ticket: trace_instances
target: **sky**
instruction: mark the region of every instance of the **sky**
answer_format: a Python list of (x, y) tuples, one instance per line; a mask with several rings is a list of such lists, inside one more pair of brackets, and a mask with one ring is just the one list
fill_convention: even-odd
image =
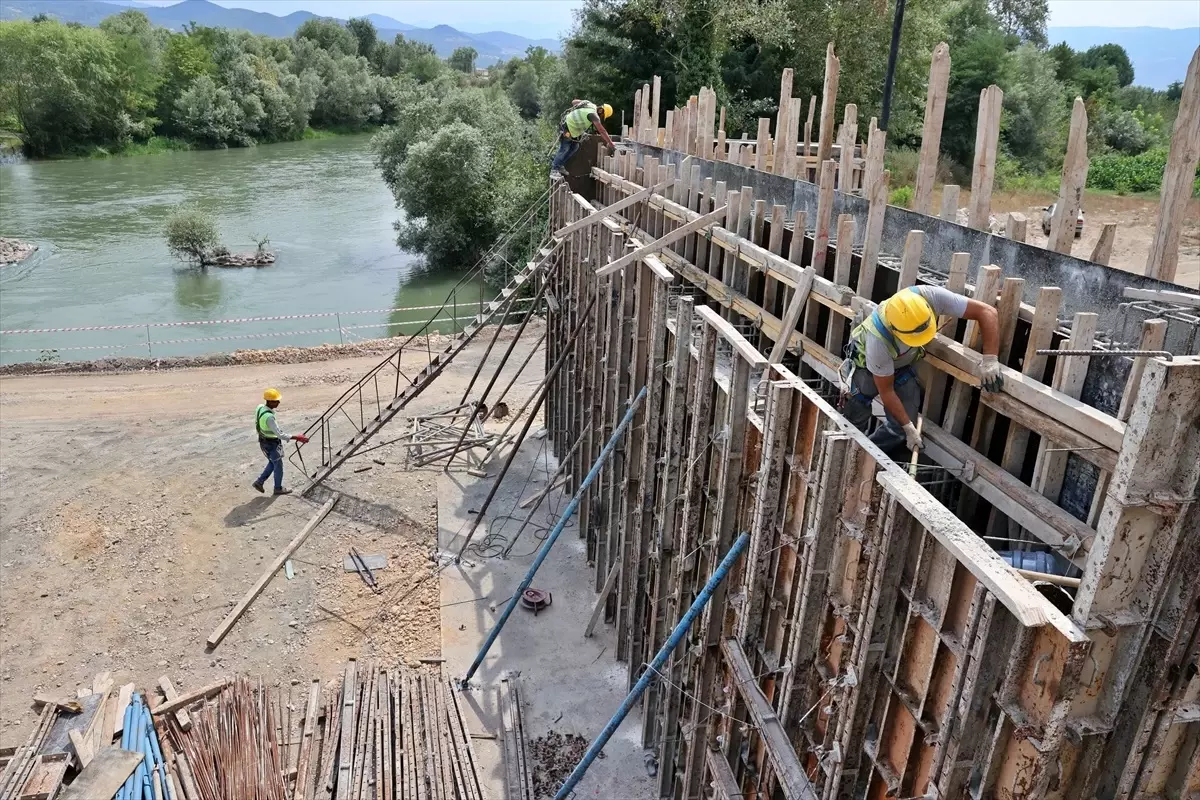
[[(376, 12), (418, 27), (446, 24), (468, 32), (503, 30), (533, 38), (560, 38), (571, 28), (573, 11), (582, 5), (582, 0), (213, 0), (220, 5), (263, 11), (282, 16), (300, 10), (344, 19)], [(1049, 24), (1056, 27), (1077, 26), (1126, 27), (1142, 25), (1171, 28), (1200, 27), (1200, 0), (1049, 0)], [(179, 0), (142, 0), (157, 5), (168, 5)]]
[(1049, 0), (1050, 17), (1048, 25), (1058, 27), (1124, 27), (1147, 26), (1170, 28), (1184, 28), (1200, 26), (1200, 2), (1196, 0)]

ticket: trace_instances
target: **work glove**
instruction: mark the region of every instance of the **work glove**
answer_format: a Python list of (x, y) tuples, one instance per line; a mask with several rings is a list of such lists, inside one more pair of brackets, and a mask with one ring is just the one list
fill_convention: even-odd
[(923, 448), (923, 442), (920, 434), (913, 423), (909, 422), (903, 426), (903, 431), (905, 435), (907, 447), (911, 450), (917, 450)]
[(996, 355), (984, 355), (980, 365), (980, 371), (981, 387), (984, 392), (996, 393), (1001, 391), (1003, 384), (1003, 378), (1001, 374), (1001, 368)]
[(292, 438), (296, 441), (300, 442), (302, 444), (308, 443), (309, 439), (306, 435), (294, 435)]

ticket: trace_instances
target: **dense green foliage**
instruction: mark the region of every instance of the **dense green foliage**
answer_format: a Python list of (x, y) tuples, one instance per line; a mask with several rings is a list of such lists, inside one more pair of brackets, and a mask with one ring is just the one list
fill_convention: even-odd
[(202, 266), (210, 261), (214, 253), (219, 248), (219, 236), (215, 222), (211, 215), (193, 206), (179, 206), (168, 216), (164, 229), (164, 233), (168, 249), (181, 260)]
[(154, 27), (141, 11), (128, 10), (105, 19), (98, 28), (61, 24), (52, 20), (0, 22), (0, 127), (19, 131), (29, 156), (48, 156), (129, 149), (139, 153), (157, 136), (201, 147), (241, 146), (302, 138), (309, 126), (354, 130), (396, 121), (400, 77), (430, 82), (448, 69), (428, 45), (406, 41), (400, 35), (390, 44), (379, 40), (373, 24), (362, 18), (344, 26), (332, 20), (308, 20), (291, 39), (274, 39), (239, 31), (190, 25), (182, 34)]
[[(788, 0), (587, 0), (566, 43), (563, 61), (573, 95), (609, 102), (629, 117), (634, 92), (655, 73), (663, 77), (662, 108), (676, 107), (703, 84), (714, 88), (725, 108), (728, 135), (754, 134), (758, 118), (777, 114), (781, 70), (794, 69), (793, 95), (803, 100), (821, 94), (824, 75), (824, 42), (833, 41), (841, 58), (837, 116), (846, 102), (857, 103), (860, 135), (870, 117), (879, 116), (893, 5), (872, 0), (846, 0), (833, 4)], [(1167, 145), (1178, 106), (1179, 86), (1163, 92), (1136, 86), (1133, 66), (1122, 47), (1106, 43), (1078, 53), (1065, 44), (1046, 47), (1047, 0), (908, 0), (889, 127), (889, 149), (919, 149), (930, 54), (938, 41), (948, 42), (952, 63), (941, 145), (958, 182), (968, 175), (973, 157), (980, 90), (997, 83), (1005, 93), (1001, 138), (1001, 180), (1027, 184), (1045, 175), (1057, 175), (1065, 149), (1072, 101), (1082, 96), (1089, 114), (1089, 150), (1094, 159), (1112, 153), (1134, 156)], [(550, 95), (560, 107), (567, 94), (555, 93), (549, 80)], [(893, 188), (906, 181), (893, 173)]]

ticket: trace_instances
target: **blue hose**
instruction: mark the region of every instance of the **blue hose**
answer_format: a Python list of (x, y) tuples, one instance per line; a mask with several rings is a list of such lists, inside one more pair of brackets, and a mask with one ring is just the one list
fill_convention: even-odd
[(147, 728), (147, 738), (151, 747), (151, 751), (154, 757), (154, 769), (159, 772), (164, 798), (175, 800), (170, 784), (167, 778), (167, 769), (149, 708), (144, 708)]
[[(131, 700), (127, 705), (123, 712), (123, 724), (121, 742), (121, 748), (127, 750), (132, 749), (130, 745), (134, 732), (133, 704)], [(115, 800), (130, 800), (134, 779), (132, 773), (117, 793)]]
[(707, 604), (713, 592), (725, 577), (750, 542), (748, 533), (741, 533), (707, 582), (705, 586), (641, 676), (622, 704), (591, 745), (579, 763), (556, 794), (554, 800), (566, 800), (623, 721), (627, 714), (637, 703), (652, 680), (659, 675), (671, 653), (679, 644), (688, 630)]
[(526, 590), (557, 539), (581, 503), (582, 495), (598, 475), (604, 463), (630, 423), (637, 409), (647, 394), (647, 388), (643, 386), (592, 466), (589, 472), (553, 529), (542, 544), (534, 561), (511, 598), (503, 613), (491, 631), (462, 681), (464, 685), (468, 683), (482, 663), (485, 657)]

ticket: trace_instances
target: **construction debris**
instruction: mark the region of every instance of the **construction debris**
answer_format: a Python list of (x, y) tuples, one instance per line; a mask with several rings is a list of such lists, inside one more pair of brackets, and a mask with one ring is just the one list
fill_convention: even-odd
[(528, 753), (532, 766), (533, 793), (535, 798), (548, 798), (553, 796), (565, 779), (579, 762), (588, 748), (589, 741), (582, 736), (572, 733), (562, 733), (552, 730), (545, 735), (535, 738), (528, 745)]

